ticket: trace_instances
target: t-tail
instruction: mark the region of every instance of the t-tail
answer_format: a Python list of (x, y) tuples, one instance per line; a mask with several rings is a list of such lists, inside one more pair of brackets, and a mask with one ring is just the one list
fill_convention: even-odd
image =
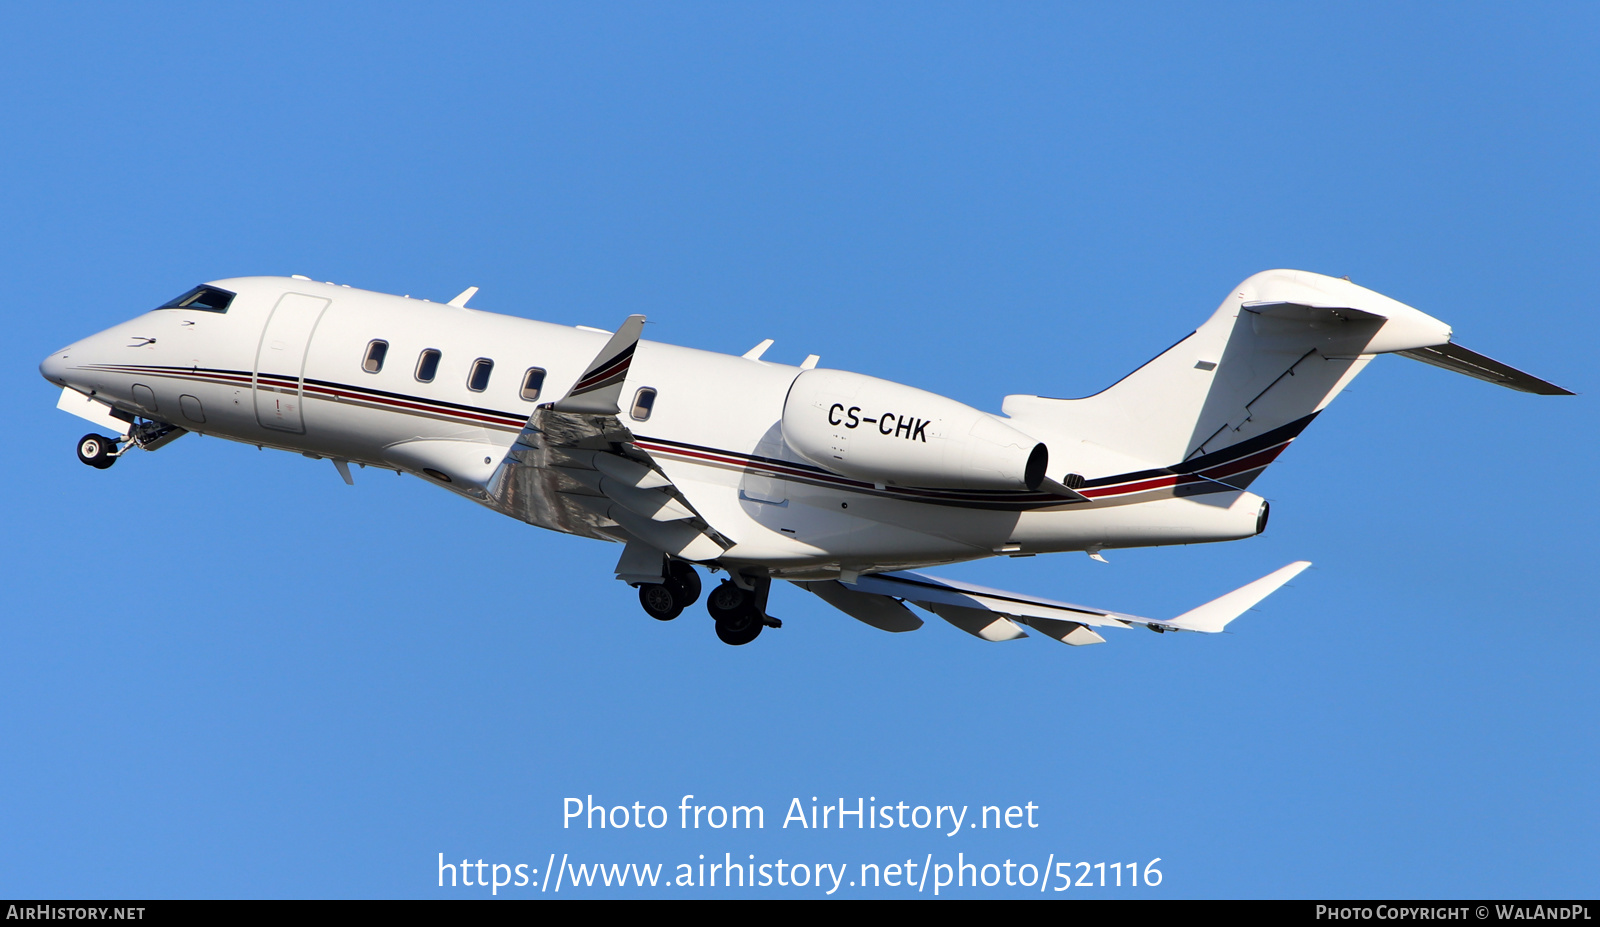
[(1395, 353), (1524, 392), (1568, 396), (1571, 392), (1452, 343), (1449, 325), (1405, 304), (1342, 279), (1301, 271), (1270, 269), (1238, 284), (1204, 326), (1099, 394), (1076, 400), (1016, 395), (1007, 397), (1004, 410), (1019, 426), (1049, 442), (1054, 460), (1089, 477), (1143, 466), (1190, 474), (1243, 490), (1377, 354)]

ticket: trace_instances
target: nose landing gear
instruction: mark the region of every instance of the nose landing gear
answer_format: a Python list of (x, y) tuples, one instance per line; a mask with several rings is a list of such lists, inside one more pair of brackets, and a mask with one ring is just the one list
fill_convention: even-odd
[(153, 421), (144, 421), (131, 426), (126, 438), (109, 437), (91, 433), (80, 438), (76, 451), (81, 462), (99, 469), (107, 469), (129, 449), (135, 446), (145, 450), (154, 450), (186, 434), (186, 429), (166, 423)]

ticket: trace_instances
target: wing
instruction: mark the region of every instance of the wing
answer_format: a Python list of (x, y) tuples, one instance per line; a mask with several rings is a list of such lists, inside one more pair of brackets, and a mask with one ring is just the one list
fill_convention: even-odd
[(714, 559), (732, 544), (705, 522), (649, 455), (635, 444), (633, 435), (620, 419), (618, 404), (645, 317), (634, 314), (618, 330), (565, 397), (535, 409), (488, 484), (489, 504), (499, 511), (538, 526), (581, 536), (648, 545), (657, 551), (692, 560)]
[(906, 601), (936, 614), (961, 629), (991, 642), (1025, 637), (1024, 625), (1069, 645), (1084, 645), (1105, 641), (1094, 628), (1144, 626), (1158, 632), (1173, 631), (1220, 632), (1233, 620), (1311, 565), (1301, 560), (1172, 619), (1154, 619), (1002, 591), (913, 572), (901, 572), (861, 576), (851, 585), (835, 581), (798, 583), (842, 610), (873, 626), (892, 631), (915, 630), (922, 622), (901, 603)]

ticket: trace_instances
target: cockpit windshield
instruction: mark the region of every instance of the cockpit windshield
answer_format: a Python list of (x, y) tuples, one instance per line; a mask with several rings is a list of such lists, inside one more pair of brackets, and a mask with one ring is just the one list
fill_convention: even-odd
[(221, 313), (225, 313), (236, 294), (216, 287), (200, 285), (159, 307), (161, 309), (189, 309)]

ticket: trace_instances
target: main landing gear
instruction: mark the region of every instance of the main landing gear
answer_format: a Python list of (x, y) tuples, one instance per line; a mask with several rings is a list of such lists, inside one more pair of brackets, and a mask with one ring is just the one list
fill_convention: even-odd
[(668, 621), (675, 619), (684, 609), (698, 600), (702, 590), (701, 580), (696, 570), (686, 562), (673, 560), (668, 563), (665, 583), (645, 583), (638, 586), (640, 602), (646, 613), (657, 620)]
[(765, 615), (765, 605), (771, 582), (770, 578), (762, 577), (753, 582), (754, 589), (746, 590), (731, 580), (722, 582), (707, 598), (707, 609), (715, 620), (715, 630), (719, 639), (730, 645), (742, 645), (753, 641), (766, 626), (781, 627), (780, 620)]
[[(730, 645), (742, 645), (753, 641), (765, 627), (781, 627), (780, 620), (765, 615), (765, 605), (771, 582), (769, 578), (761, 577), (751, 581), (751, 589), (744, 588), (732, 580), (722, 582), (707, 596), (707, 609), (715, 621), (715, 630), (719, 639)], [(640, 602), (646, 613), (660, 621), (673, 620), (698, 599), (702, 590), (701, 579), (693, 566), (681, 560), (670, 560), (666, 566), (664, 583), (643, 583), (638, 586)]]

